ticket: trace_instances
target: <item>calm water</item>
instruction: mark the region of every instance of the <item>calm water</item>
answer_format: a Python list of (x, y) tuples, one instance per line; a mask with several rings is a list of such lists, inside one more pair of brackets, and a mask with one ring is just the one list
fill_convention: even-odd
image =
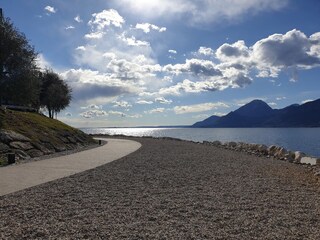
[(211, 129), (195, 128), (82, 128), (83, 131), (90, 134), (103, 134), (116, 135), (120, 134), (128, 136), (141, 136), (164, 137), (170, 137), (194, 141), (211, 141), (218, 140), (223, 142), (230, 141), (253, 143), (258, 143), (268, 145), (276, 145), (285, 147), (287, 149), (296, 151), (297, 150), (302, 151), (310, 155), (320, 157), (320, 128), (215, 128)]

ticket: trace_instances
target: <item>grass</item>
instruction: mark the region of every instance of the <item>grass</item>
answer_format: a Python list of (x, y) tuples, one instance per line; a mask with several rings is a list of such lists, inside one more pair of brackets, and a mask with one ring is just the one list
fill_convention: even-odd
[(0, 155), (0, 167), (8, 165), (8, 162), (6, 157), (2, 155)]
[(61, 122), (55, 119), (52, 119), (40, 114), (36, 113), (14, 111), (10, 110), (2, 111), (0, 109), (0, 129), (11, 130), (21, 134), (29, 138), (35, 142), (41, 142), (45, 137), (48, 142), (54, 143), (61, 144), (61, 137), (68, 135), (68, 136), (72, 136), (76, 135), (84, 137), (89, 142), (93, 141), (91, 137), (85, 135), (79, 130)]

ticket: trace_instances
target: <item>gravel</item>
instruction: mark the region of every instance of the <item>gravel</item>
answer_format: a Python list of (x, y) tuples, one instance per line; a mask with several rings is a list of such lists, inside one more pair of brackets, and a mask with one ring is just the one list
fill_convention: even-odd
[(210, 146), (184, 141), (144, 138), (129, 138), (141, 142), (142, 146), (139, 150), (123, 158), (97, 168), (11, 194), (0, 197), (0, 239), (320, 239), (320, 191), (318, 178), (313, 176), (307, 167)]

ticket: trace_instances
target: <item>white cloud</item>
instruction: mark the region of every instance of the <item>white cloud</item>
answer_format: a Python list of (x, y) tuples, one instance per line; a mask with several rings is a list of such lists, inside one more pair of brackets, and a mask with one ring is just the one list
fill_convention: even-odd
[(173, 108), (174, 112), (177, 114), (193, 113), (198, 112), (204, 112), (209, 111), (215, 109), (222, 108), (226, 108), (230, 107), (226, 104), (222, 102), (218, 102), (214, 103), (204, 103), (191, 105), (183, 106), (177, 106)]
[(155, 98), (155, 102), (157, 102), (163, 104), (171, 104), (172, 102), (172, 100), (165, 99), (164, 97), (157, 97), (159, 98)]
[(68, 84), (72, 87), (73, 91), (73, 97), (74, 101), (78, 102), (79, 101), (92, 102), (97, 99), (106, 99), (118, 96), (127, 93), (127, 94), (132, 93), (139, 94), (143, 89), (138, 87), (133, 82), (123, 81), (117, 78), (112, 77), (110, 74), (105, 73), (101, 73), (97, 71), (93, 71), (88, 69), (71, 69), (62, 73), (61, 74), (62, 78), (66, 80)]
[(307, 99), (301, 102), (301, 104), (303, 104), (314, 101), (315, 100), (309, 99)]
[(268, 105), (271, 106), (277, 106), (277, 103), (273, 102), (268, 102)]
[(84, 51), (86, 50), (86, 47), (84, 46), (79, 46), (75, 49), (77, 50)]
[(141, 15), (149, 19), (156, 19), (154, 18), (167, 19), (182, 19), (194, 25), (206, 23), (221, 22), (226, 20), (234, 23), (236, 19), (240, 19), (249, 15), (254, 15), (260, 12), (278, 10), (286, 6), (289, 0), (278, 1), (280, 0), (232, 0), (216, 1), (200, 0), (196, 1), (190, 0), (134, 0), (136, 1), (128, 0), (113, 0), (113, 2), (123, 10), (136, 15)]
[(104, 10), (101, 12), (92, 14), (92, 18), (88, 23), (89, 25), (93, 27), (97, 30), (100, 31), (104, 29), (105, 27), (110, 26), (112, 25), (116, 27), (121, 28), (122, 26), (125, 22), (124, 18), (115, 10), (114, 9), (110, 9), (108, 10)]
[(74, 19), (75, 21), (79, 23), (83, 22), (83, 21), (80, 16), (81, 15), (77, 15)]
[(101, 106), (98, 106), (94, 104), (90, 104), (90, 105), (83, 107), (80, 108), (82, 109), (86, 109), (97, 110), (101, 109)]
[(37, 66), (42, 70), (45, 70), (46, 68), (50, 68), (51, 64), (44, 56), (44, 55), (40, 53), (40, 55), (39, 53), (36, 59)]
[(277, 101), (284, 100), (287, 98), (285, 97), (277, 97), (276, 99)]
[(213, 49), (206, 47), (201, 46), (198, 51), (197, 53), (201, 55), (208, 56), (214, 56), (214, 54), (215, 54)]
[(90, 110), (80, 113), (80, 117), (81, 116), (85, 118), (93, 118), (97, 117), (108, 116), (108, 113), (106, 111), (102, 110)]
[(128, 37), (127, 37), (123, 34), (119, 36), (119, 40), (120, 39), (124, 42), (129, 46), (150, 46), (150, 43), (146, 41), (137, 40), (134, 36)]
[(162, 32), (166, 31), (166, 28), (164, 27), (160, 27), (153, 24), (147, 23), (137, 23), (135, 27), (135, 29), (139, 29), (146, 33), (148, 33), (152, 30), (159, 31), (157, 32)]
[(182, 73), (191, 73), (195, 75), (212, 76), (217, 76), (222, 75), (220, 71), (212, 61), (205, 60), (201, 59), (196, 59), (192, 58), (194, 59), (186, 59), (186, 60), (185, 64), (174, 64), (176, 65), (169, 64), (163, 67), (163, 70), (178, 75)]
[(65, 30), (68, 30), (75, 29), (75, 27), (71, 25), (66, 27), (65, 26)]
[(49, 13), (56, 13), (57, 10), (53, 7), (51, 6), (47, 6), (43, 9)]
[(246, 46), (244, 41), (240, 40), (232, 44), (228, 44), (226, 43), (221, 46), (217, 49), (216, 54), (217, 58), (222, 61), (228, 61), (233, 60), (236, 58), (238, 60), (241, 58), (248, 58), (250, 55), (249, 48)]
[(171, 49), (167, 51), (172, 54), (177, 54), (177, 52), (178, 51)]
[(257, 67), (262, 74), (258, 76), (267, 77), (277, 77), (280, 71), (284, 69), (290, 68), (294, 68), (307, 69), (318, 66), (320, 65), (320, 56), (317, 54), (315, 54), (315, 49), (320, 48), (320, 41), (313, 40), (318, 33), (313, 34), (309, 39), (305, 34), (298, 30), (294, 29), (284, 34), (274, 34), (270, 36), (255, 43), (252, 48), (253, 52), (252, 54), (253, 60), (258, 66)]
[(156, 109), (152, 109), (148, 111), (143, 112), (147, 114), (159, 113), (163, 113), (165, 110), (165, 108), (154, 108)]
[(112, 103), (114, 103), (113, 107), (129, 108), (133, 107), (131, 106), (133, 105), (126, 101), (115, 101)]
[(135, 103), (140, 104), (153, 104), (153, 101), (141, 100), (139, 100)]
[(72, 113), (68, 112), (66, 112), (65, 115), (67, 117), (72, 117)]
[(104, 33), (102, 32), (91, 32), (93, 33), (89, 33), (84, 36), (86, 39), (101, 39), (104, 35)]

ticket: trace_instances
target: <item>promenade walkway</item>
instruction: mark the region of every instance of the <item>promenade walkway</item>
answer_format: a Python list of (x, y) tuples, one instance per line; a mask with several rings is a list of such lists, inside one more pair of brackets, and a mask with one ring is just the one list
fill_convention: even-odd
[(22, 164), (14, 165), (0, 168), (0, 196), (15, 192), (27, 188), (57, 179), (72, 175), (86, 170), (91, 169), (123, 157), (135, 151), (141, 147), (141, 144), (137, 142), (129, 140), (101, 138), (101, 140), (107, 140), (108, 143), (100, 147), (72, 154), (49, 159)]

